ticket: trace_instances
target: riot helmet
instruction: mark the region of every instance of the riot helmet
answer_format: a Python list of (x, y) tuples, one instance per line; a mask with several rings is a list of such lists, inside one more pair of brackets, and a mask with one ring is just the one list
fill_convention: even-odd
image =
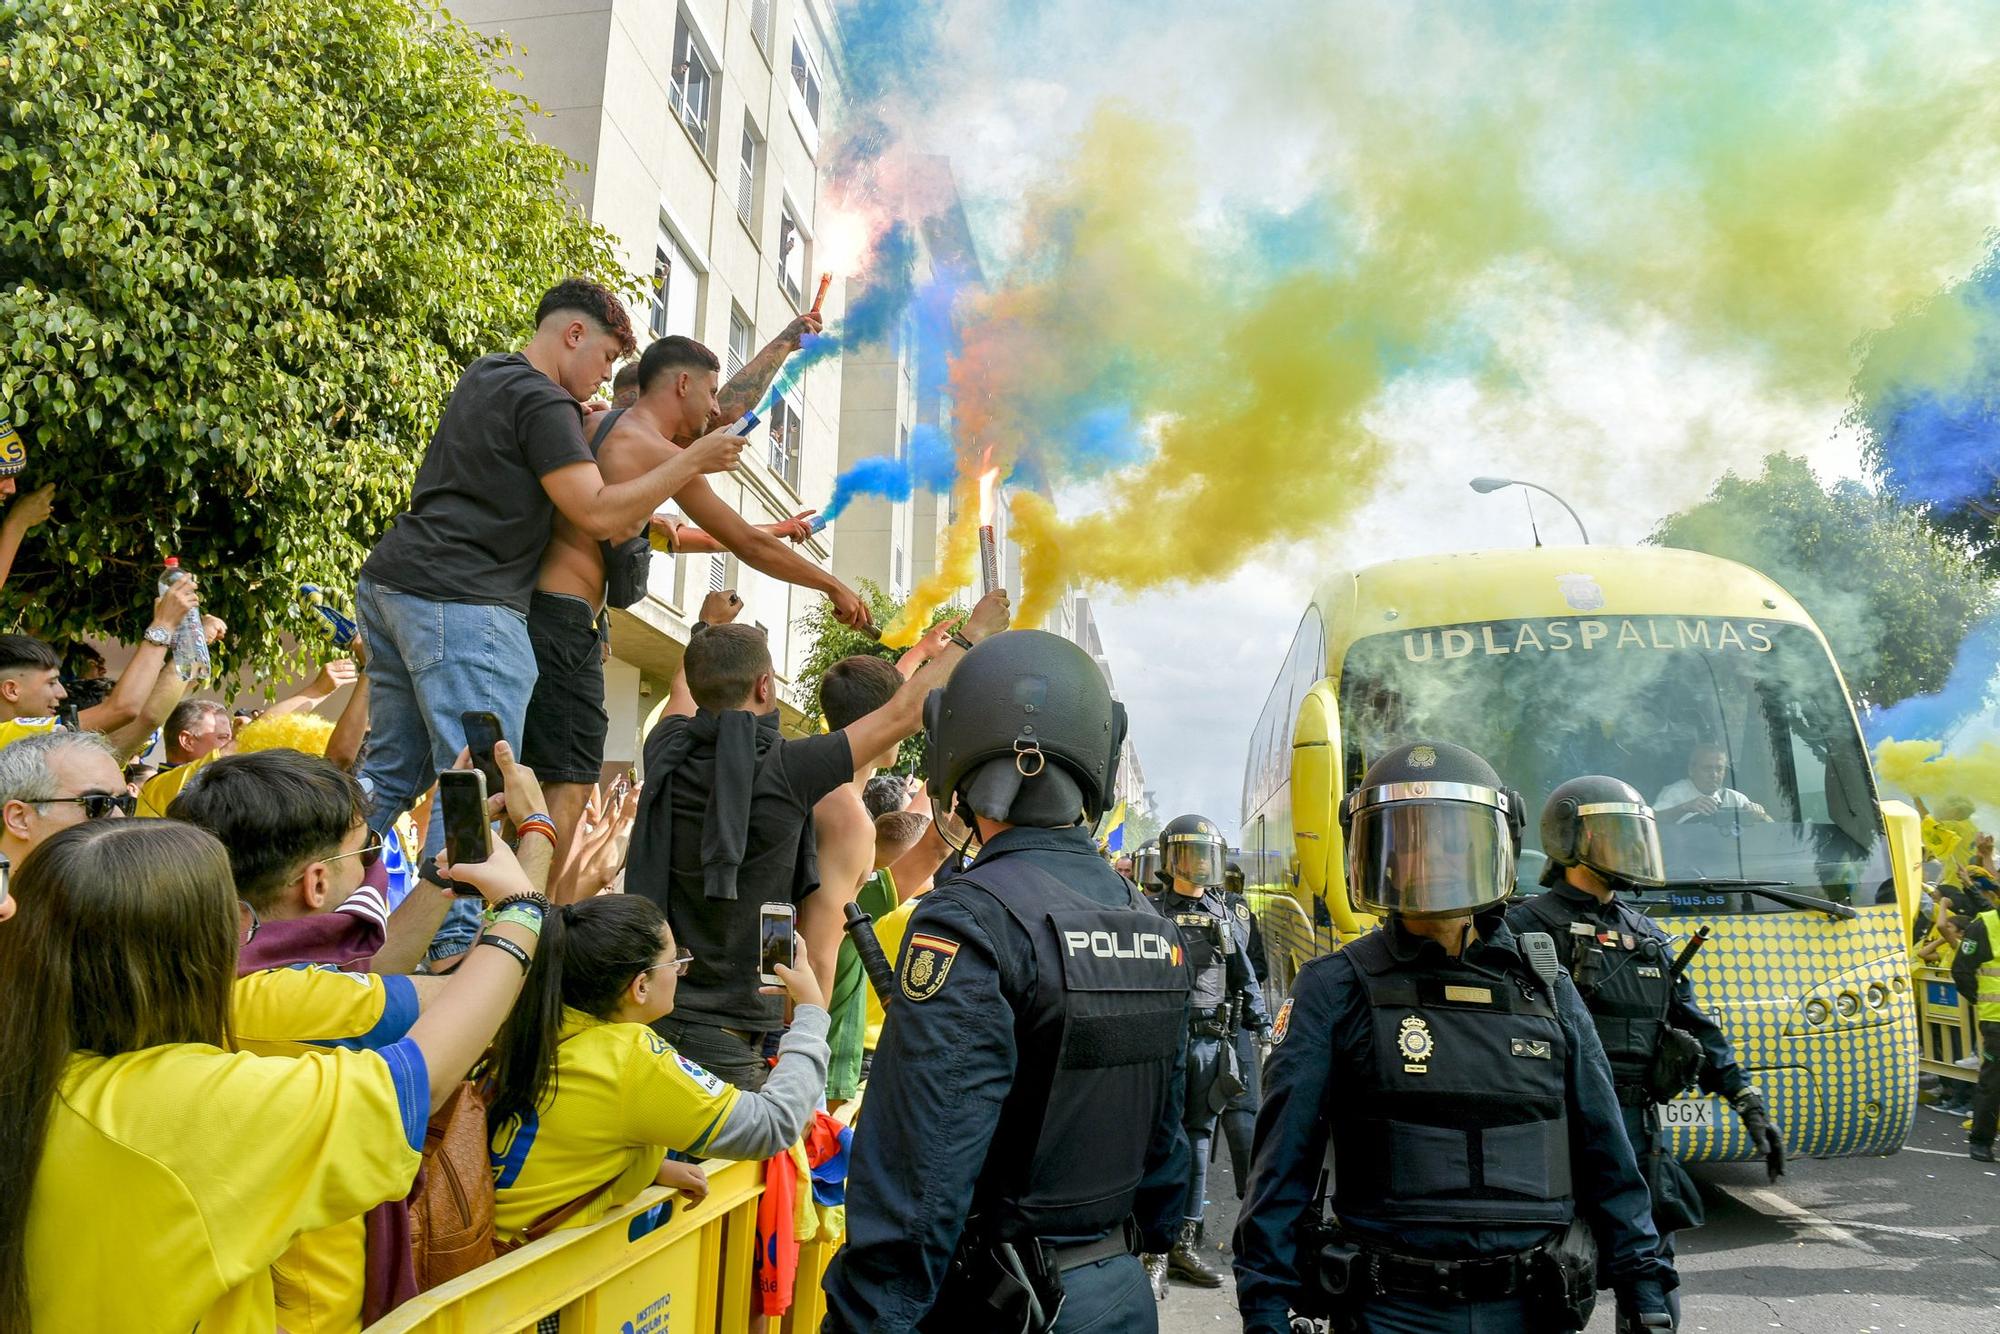
[(1222, 884), (1227, 851), (1226, 843), (1215, 824), (1203, 816), (1191, 814), (1175, 818), (1164, 827), (1159, 837), (1163, 870), (1170, 877), (1204, 887), (1216, 887)]
[(1225, 867), (1224, 876), (1224, 887), (1227, 892), (1241, 895), (1245, 890), (1245, 875), (1238, 863), (1231, 862)]
[(1584, 865), (1614, 886), (1659, 887), (1667, 881), (1655, 814), (1635, 788), (1613, 776), (1591, 775), (1570, 780), (1556, 788), (1546, 803), (1540, 819), (1541, 846), (1548, 862), (1540, 878), (1544, 886), (1562, 881), (1565, 867)]
[(1151, 892), (1159, 887), (1157, 878), (1160, 872), (1160, 850), (1157, 841), (1149, 841), (1139, 849), (1134, 859), (1134, 881), (1142, 891)]
[(1340, 806), (1350, 899), (1358, 909), (1419, 919), (1466, 915), (1504, 900), (1512, 892), (1522, 815), (1520, 795), (1504, 788), (1490, 764), (1469, 749), (1443, 742), (1415, 742), (1388, 752), (1373, 763)]
[(1109, 806), (1127, 723), (1123, 705), (1112, 699), (1102, 671), (1081, 646), (1039, 630), (1013, 630), (991, 636), (967, 653), (943, 688), (931, 692), (923, 708), (929, 746), (928, 788), (939, 809), (949, 810), (961, 795), (973, 813), (1007, 824), (1052, 828), (1097, 821)]

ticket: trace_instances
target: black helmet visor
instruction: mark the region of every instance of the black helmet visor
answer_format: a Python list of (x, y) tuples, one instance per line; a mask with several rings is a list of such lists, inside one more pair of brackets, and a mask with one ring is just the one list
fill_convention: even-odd
[(1515, 854), (1505, 795), (1489, 788), (1447, 783), (1413, 783), (1358, 791), (1349, 801), (1355, 809), (1347, 834), (1346, 852), (1350, 887), (1356, 901), (1370, 911), (1422, 918), (1463, 914), (1497, 903), (1513, 891)]
[(1666, 883), (1664, 860), (1653, 810), (1642, 804), (1626, 802), (1598, 802), (1577, 807), (1578, 831), (1577, 862), (1605, 876), (1615, 877), (1637, 885), (1657, 887)]

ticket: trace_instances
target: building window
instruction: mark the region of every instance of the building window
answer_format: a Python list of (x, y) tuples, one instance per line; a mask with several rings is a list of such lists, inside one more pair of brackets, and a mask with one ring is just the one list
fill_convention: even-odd
[(899, 544), (892, 551), (892, 588), (900, 595), (904, 585), (904, 552)]
[(673, 54), (674, 62), (670, 99), (672, 107), (704, 156), (709, 154), (709, 129), (715, 82), (715, 70), (696, 41), (694, 31), (684, 10), (677, 14)]
[(771, 0), (752, 0), (750, 8), (752, 31), (759, 48), (768, 53), (770, 48), (773, 6)]
[(740, 312), (732, 307), (725, 361), (725, 379), (734, 378), (748, 362), (751, 356), (752, 334), (749, 324)]
[(794, 304), (802, 304), (806, 274), (808, 270), (806, 238), (788, 200), (781, 210), (778, 265), (778, 272), (781, 285)]
[(907, 424), (899, 425), (895, 451), (895, 458), (901, 460), (908, 456), (909, 429)]
[(802, 446), (802, 419), (790, 399), (780, 396), (773, 401), (769, 423), (769, 465), (772, 472), (796, 491), (799, 481), (799, 463)]
[(663, 225), (657, 232), (654, 279), (649, 302), (649, 328), (656, 338), (675, 333), (692, 335), (695, 327), (700, 275), (672, 234)]
[(816, 131), (819, 127), (821, 80), (818, 66), (807, 47), (802, 34), (795, 31), (792, 41), (791, 71), (794, 84), (799, 94), (809, 121)]
[(758, 168), (761, 158), (761, 144), (752, 121), (746, 113), (743, 127), (736, 198), (736, 208), (742, 222), (755, 232), (754, 211)]
[(721, 592), (726, 586), (726, 558), (722, 555), (718, 554), (711, 557), (708, 587), (708, 592)]

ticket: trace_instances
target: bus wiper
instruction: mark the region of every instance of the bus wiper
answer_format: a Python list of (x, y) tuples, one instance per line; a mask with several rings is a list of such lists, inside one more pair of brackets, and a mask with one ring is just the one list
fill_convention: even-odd
[(1852, 920), (1859, 916), (1854, 908), (1819, 897), (1799, 892), (1791, 887), (1790, 882), (1716, 877), (1696, 877), (1669, 881), (1660, 887), (1667, 890), (1682, 889), (1730, 889), (1747, 891), (1796, 908), (1820, 911), (1837, 920)]

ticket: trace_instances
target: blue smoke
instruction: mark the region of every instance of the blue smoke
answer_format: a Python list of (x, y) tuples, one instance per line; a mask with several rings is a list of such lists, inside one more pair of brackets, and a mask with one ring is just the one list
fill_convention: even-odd
[(915, 293), (916, 239), (909, 225), (900, 221), (890, 226), (877, 241), (868, 263), (869, 281), (859, 289), (838, 325), (822, 334), (805, 336), (800, 351), (790, 358), (767, 394), (763, 410), (792, 389), (810, 368), (839, 355), (843, 349), (867, 346), (888, 340), (911, 306)]
[(1916, 696), (1865, 714), (1860, 722), (1871, 749), (1884, 740), (1947, 739), (1953, 730), (1986, 708), (2000, 662), (2000, 613), (1994, 613), (1973, 626), (1962, 642), (1953, 668), (1943, 686), (1934, 694)]

